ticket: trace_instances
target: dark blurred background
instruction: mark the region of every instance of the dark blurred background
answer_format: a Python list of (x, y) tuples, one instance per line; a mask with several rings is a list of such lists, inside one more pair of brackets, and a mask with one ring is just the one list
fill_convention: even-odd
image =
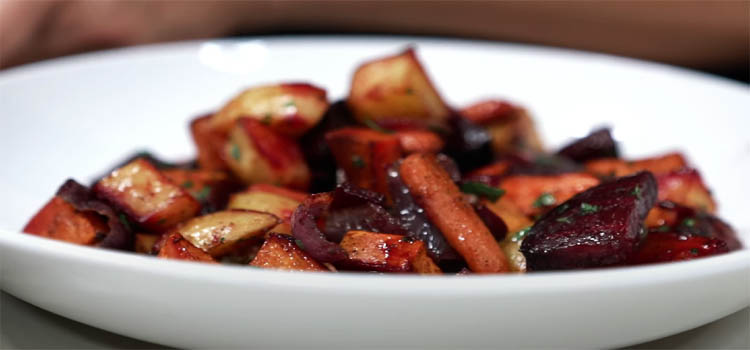
[(0, 0), (0, 67), (9, 67), (48, 58), (99, 49), (166, 41), (232, 36), (283, 34), (396, 34), (441, 36), (538, 44), (609, 53), (678, 65), (750, 83), (750, 1), (405, 1), (133, 1), (115, 0), (93, 1), (26, 1)]

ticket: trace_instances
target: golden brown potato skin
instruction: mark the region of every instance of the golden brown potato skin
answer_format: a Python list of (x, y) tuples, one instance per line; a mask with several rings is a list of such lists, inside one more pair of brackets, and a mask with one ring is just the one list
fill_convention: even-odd
[(424, 242), (417, 240), (409, 239), (402, 235), (396, 235), (363, 231), (348, 231), (340, 243), (341, 248), (347, 252), (348, 257), (347, 264), (354, 268), (373, 271), (399, 273), (405, 273), (412, 272), (422, 274), (438, 274), (443, 273), (427, 254)]
[(271, 233), (265, 241), (250, 265), (256, 267), (298, 271), (328, 271), (326, 268), (316, 261), (296, 245), (293, 238), (287, 235), (283, 235)]
[(413, 154), (405, 158), (400, 168), (400, 174), (404, 182), (411, 192), (416, 202), (423, 207), (430, 221), (438, 227), (449, 243), (466, 261), (472, 271), (478, 273), (500, 273), (509, 271), (508, 263), (505, 255), (488, 229), (464, 197), (450, 177), (438, 163), (434, 155), (428, 154)]
[(390, 122), (402, 122), (407, 121), (423, 126), (445, 126), (451, 111), (434, 87), (412, 49), (408, 49), (400, 54), (364, 63), (355, 72), (353, 78), (349, 96), (347, 101), (357, 119), (361, 122), (369, 120), (386, 125)]
[(126, 213), (143, 227), (154, 232), (162, 232), (179, 223), (194, 216), (200, 211), (201, 205), (197, 200), (181, 187), (171, 181), (148, 161), (141, 157), (113, 171), (106, 177), (98, 181), (93, 188), (96, 194), (112, 203), (119, 209)]
[(58, 196), (54, 196), (27, 224), (24, 228), (23, 232), (54, 239), (82, 245), (94, 245), (97, 241), (97, 237), (102, 236), (110, 230), (104, 218), (92, 212), (82, 212), (78, 211), (70, 204)]
[(192, 261), (211, 263), (216, 263), (216, 261), (209, 255), (186, 240), (177, 232), (173, 232), (173, 233), (165, 235), (160, 245), (160, 249), (157, 256), (161, 258)]

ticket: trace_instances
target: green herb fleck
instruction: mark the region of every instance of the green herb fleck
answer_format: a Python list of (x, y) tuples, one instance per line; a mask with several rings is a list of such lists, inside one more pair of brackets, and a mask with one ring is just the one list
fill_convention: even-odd
[(181, 187), (187, 189), (191, 188), (195, 185), (194, 184), (192, 180), (187, 180), (181, 184)]
[(462, 183), (460, 188), (462, 192), (476, 195), (482, 197), (484, 197), (494, 202), (496, 201), (505, 194), (505, 190), (498, 188), (489, 186), (483, 183), (479, 182), (471, 181), (466, 182)]
[(119, 216), (119, 218), (120, 222), (124, 225), (127, 230), (132, 231), (132, 227), (126, 215), (121, 213)]
[(157, 223), (157, 224), (162, 225), (166, 223), (166, 218), (162, 218), (158, 220)]
[(294, 101), (292, 100), (291, 100), (287, 102), (282, 106), (287, 107), (295, 107), (296, 105)]
[(665, 225), (660, 225), (656, 230), (656, 231), (661, 232), (666, 232), (670, 231), (671, 228), (669, 226)]
[(272, 114), (267, 112), (261, 121), (261, 122), (266, 125), (271, 125), (272, 119)]
[(687, 218), (682, 221), (682, 225), (686, 226), (687, 227), (694, 227), (696, 223), (695, 219), (693, 218)]
[(230, 152), (232, 157), (235, 161), (239, 161), (241, 154), (239, 146), (235, 143), (232, 143)]
[(697, 248), (691, 248), (690, 251), (691, 254), (694, 255), (698, 255), (699, 251), (699, 249)]
[(511, 238), (511, 241), (516, 242), (520, 241), (525, 238), (526, 235), (530, 232), (531, 228), (531, 226), (524, 228), (515, 233)]
[(413, 88), (410, 87), (406, 89), (406, 94), (409, 95), (413, 95), (415, 92)]
[(364, 160), (358, 155), (353, 155), (352, 158), (352, 162), (353, 166), (359, 169), (363, 169), (366, 165)]
[(631, 194), (635, 196), (637, 197), (635, 198), (641, 199), (642, 197), (642, 190), (640, 186), (638, 185), (637, 184), (633, 190), (632, 190)]
[(302, 249), (304, 249), (304, 245), (302, 241), (298, 239), (296, 239), (295, 242), (298, 247)]
[(450, 131), (445, 128), (441, 126), (435, 125), (430, 125), (429, 127), (428, 125), (428, 130), (443, 136), (450, 134)]
[(392, 134), (395, 132), (392, 130), (386, 129), (379, 125), (371, 119), (367, 119), (364, 123), (371, 129), (382, 133), (388, 134)]
[(571, 224), (570, 223), (574, 222), (570, 219), (570, 218), (566, 216), (567, 217), (560, 217), (555, 220), (558, 222)]
[(533, 202), (532, 207), (537, 208), (554, 205), (556, 201), (555, 197), (551, 194), (546, 192), (542, 194)]
[(220, 242), (220, 243), (224, 243), (225, 239), (225, 237), (221, 237)]
[(588, 203), (583, 202), (582, 204), (581, 202), (581, 212), (584, 214), (590, 214), (595, 213), (599, 210), (599, 206), (595, 205), (592, 205)]
[(196, 192), (195, 198), (200, 201), (204, 201), (207, 200), (211, 193), (212, 189), (210, 186), (204, 186), (197, 194)]

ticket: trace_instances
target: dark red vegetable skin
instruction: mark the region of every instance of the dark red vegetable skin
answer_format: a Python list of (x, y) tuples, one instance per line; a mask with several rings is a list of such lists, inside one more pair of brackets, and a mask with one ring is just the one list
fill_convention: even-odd
[(559, 150), (556, 155), (566, 157), (576, 162), (581, 163), (600, 158), (614, 158), (619, 157), (619, 154), (616, 142), (614, 141), (608, 128), (603, 128), (593, 131), (588, 135), (575, 141)]
[(318, 262), (329, 262), (329, 263), (341, 261), (347, 258), (346, 252), (336, 243), (329, 240), (324, 233), (318, 226), (318, 221), (324, 217), (330, 206), (333, 196), (329, 193), (320, 193), (312, 195), (299, 205), (292, 215), (291, 220), (291, 230), (294, 237), (301, 242), (301, 248)]
[[(643, 223), (649, 211), (657, 200), (657, 185), (654, 176), (649, 172), (641, 172), (634, 175), (620, 178), (614, 181), (598, 185), (580, 193), (546, 214), (533, 225), (521, 246), (521, 251), (526, 258), (527, 268), (531, 271), (590, 268), (619, 265), (628, 261), (635, 252), (644, 230)], [(583, 203), (598, 207), (597, 211), (586, 213), (581, 209)]]
[[(462, 260), (457, 252), (449, 245), (440, 231), (430, 222), (425, 213), (423, 208), (418, 205), (410, 194), (408, 189), (401, 179), (399, 173), (400, 161), (393, 164), (388, 170), (388, 181), (389, 191), (392, 201), (392, 205), (391, 212), (398, 217), (404, 228), (408, 231), (407, 236), (418, 239), (424, 242), (429, 256), (445, 270), (446, 262), (457, 261)], [(450, 265), (459, 265), (459, 269), (464, 265), (448, 263)]]
[(652, 232), (644, 240), (636, 252), (629, 261), (628, 265), (634, 265), (663, 262), (667, 262), (687, 260), (708, 256), (726, 253), (730, 251), (725, 241), (719, 239), (692, 235), (675, 232), (662, 232), (656, 233)]
[(95, 245), (100, 247), (107, 248), (125, 250), (132, 250), (134, 242), (134, 233), (127, 227), (122, 222), (118, 213), (109, 205), (103, 201), (99, 200), (89, 188), (80, 184), (72, 179), (68, 179), (58, 190), (56, 195), (72, 205), (77, 211), (89, 211), (94, 212), (107, 218), (107, 224), (109, 227), (109, 232)]
[(299, 141), (303, 153), (311, 172), (311, 192), (315, 193), (331, 191), (336, 187), (336, 162), (325, 139), (325, 134), (329, 131), (349, 126), (357, 125), (353, 118), (346, 102), (342, 100), (336, 102), (331, 105), (318, 124), (303, 135)]
[[(676, 214), (673, 221), (666, 223), (666, 228), (670, 231), (685, 235), (698, 236), (720, 240), (724, 242), (730, 251), (739, 249), (743, 246), (732, 227), (719, 218), (708, 213), (698, 211), (698, 210), (669, 201), (663, 201), (658, 203), (658, 207), (662, 210), (672, 211)], [(650, 233), (659, 233), (662, 227), (650, 227)], [(693, 225), (686, 225), (687, 220), (691, 220)]]
[(503, 220), (492, 211), (482, 204), (476, 204), (474, 207), (476, 212), (493, 235), (497, 241), (502, 241), (505, 237), (508, 231), (507, 226)]
[(445, 136), (446, 145), (445, 148), (445, 153), (456, 161), (459, 168), (462, 172), (466, 172), (475, 169), (491, 162), (494, 157), (491, 144), (491, 137), (485, 128), (457, 114), (455, 114), (448, 119), (450, 129)]
[(402, 225), (398, 218), (392, 215), (383, 206), (385, 201), (384, 197), (378, 193), (357, 187), (346, 181), (332, 192), (332, 200), (324, 220), (324, 232), (328, 240), (338, 243), (349, 230), (356, 230), (401, 235), (406, 235), (407, 231)]

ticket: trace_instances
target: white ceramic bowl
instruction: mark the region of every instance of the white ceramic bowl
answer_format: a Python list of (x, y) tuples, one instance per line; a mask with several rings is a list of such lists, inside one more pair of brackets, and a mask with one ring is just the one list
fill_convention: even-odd
[(323, 38), (304, 37), (184, 43), (141, 47), (69, 57), (0, 72), (0, 165), (0, 193), (4, 196), (0, 211), (0, 266), (3, 290), (33, 304), (81, 322), (138, 339), (179, 347), (204, 348), (337, 348), (368, 347), (473, 348), (502, 347), (615, 347), (646, 341), (692, 328), (729, 314), (750, 304), (750, 249), (720, 256), (680, 263), (614, 269), (507, 276), (422, 277), (363, 274), (316, 274), (279, 272), (232, 266), (207, 266), (76, 246), (17, 233), (68, 176), (87, 181), (134, 150), (147, 148), (172, 158), (187, 158), (194, 153), (186, 130), (189, 118), (216, 108), (244, 86), (277, 81), (310, 81), (327, 88), (333, 98), (345, 96), (352, 71), (361, 60), (389, 54), (413, 42), (444, 97), (457, 106), (492, 96), (506, 97), (531, 108), (548, 143), (555, 146), (598, 125), (610, 124), (630, 157), (683, 149), (698, 167), (718, 198), (721, 216), (740, 229), (749, 228), (746, 175), (750, 169), (750, 92), (747, 86), (675, 68), (616, 57), (534, 47), (445, 40), (343, 37)]

